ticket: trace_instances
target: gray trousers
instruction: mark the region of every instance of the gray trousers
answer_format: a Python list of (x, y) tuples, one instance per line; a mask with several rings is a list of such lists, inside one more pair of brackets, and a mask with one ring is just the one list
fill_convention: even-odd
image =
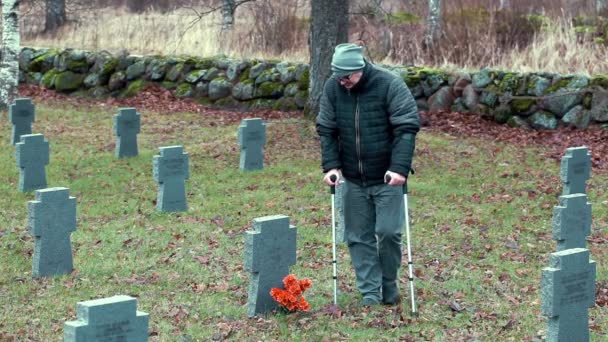
[(346, 191), (344, 193), (344, 212), (345, 234), (356, 276), (356, 285), (362, 296), (382, 300), (381, 288), (395, 286), (401, 261), (402, 232), (405, 218), (403, 198), (403, 188), (399, 186), (389, 186), (385, 184), (365, 187), (347, 181)]

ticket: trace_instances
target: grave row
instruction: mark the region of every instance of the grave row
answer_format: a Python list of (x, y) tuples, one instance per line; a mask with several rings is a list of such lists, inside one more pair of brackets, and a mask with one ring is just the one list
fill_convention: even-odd
[[(557, 242), (557, 252), (551, 254), (549, 265), (542, 273), (542, 311), (548, 318), (547, 341), (589, 341), (588, 310), (595, 302), (596, 262), (591, 260), (585, 242), (591, 228), (591, 204), (587, 202), (586, 183), (590, 176), (591, 163), (588, 149), (581, 147), (568, 149), (561, 165), (560, 174), (564, 187), (553, 217), (553, 234)], [(296, 263), (296, 228), (290, 225), (288, 216), (278, 215), (255, 219), (253, 223), (254, 230), (247, 233), (245, 239), (245, 269), (250, 272), (249, 297), (246, 314), (253, 316), (275, 310), (278, 304), (269, 296), (270, 288), (279, 287), (284, 276), (289, 273), (289, 267)], [(65, 187), (36, 190), (36, 200), (28, 203), (30, 232), (36, 236), (33, 273), (35, 277), (69, 273), (72, 269), (72, 258), (69, 234), (75, 230), (76, 202)], [(65, 340), (76, 341), (94, 341), (97, 336), (147, 340), (148, 315), (137, 311), (135, 300), (126, 295), (78, 303), (78, 321), (65, 323)], [(185, 196), (184, 180), (189, 176), (187, 155), (181, 146), (162, 147), (159, 155), (154, 157), (154, 178), (159, 184), (159, 205), (166, 210), (184, 210), (183, 203), (173, 200)], [(258, 119), (239, 125), (239, 141), (242, 151), (247, 149), (248, 137), (257, 142), (256, 151), (241, 157), (241, 170), (263, 168), (262, 147), (266, 140), (264, 124)], [(118, 158), (137, 156), (136, 135), (140, 130), (138, 113), (129, 108), (125, 115), (132, 122), (121, 125), (121, 113), (114, 117), (114, 126), (118, 141), (116, 154)], [(18, 164), (32, 175), (41, 171), (32, 171), (29, 155), (48, 151), (48, 144), (41, 135), (25, 134), (17, 146)], [(30, 130), (13, 126), (13, 134)], [(248, 133), (248, 127), (255, 127), (254, 133)]]
[(542, 310), (543, 314), (548, 317), (546, 341), (555, 342), (560, 341), (589, 341), (590, 337), (589, 333), (588, 308), (595, 306), (595, 294), (596, 262), (590, 259), (590, 254), (587, 245), (586, 238), (591, 234), (591, 205), (587, 200), (586, 183), (590, 176), (591, 164), (591, 157), (586, 147), (567, 148), (566, 154), (561, 161), (560, 177), (564, 185), (562, 194), (559, 198), (559, 205), (555, 206), (553, 213), (553, 236), (557, 243), (557, 252), (551, 254), (549, 258), (549, 266), (543, 269), (541, 282)]
[[(9, 109), (10, 120), (13, 125), (12, 140), (16, 147), (16, 158), (20, 173), (19, 190), (23, 192), (35, 191), (35, 200), (28, 202), (28, 227), (35, 240), (32, 270), (33, 278), (70, 274), (74, 270), (70, 235), (76, 228), (76, 199), (69, 195), (69, 189), (61, 187), (47, 188), (45, 165), (49, 164), (50, 154), (49, 144), (42, 134), (32, 134), (31, 125), (35, 117), (35, 108), (29, 99), (18, 99)], [(249, 296), (248, 312), (249, 316), (275, 309), (278, 305), (269, 295), (270, 288), (276, 286), (289, 271), (289, 266), (295, 264), (296, 238), (295, 227), (289, 225), (288, 216), (274, 216), (254, 220), (254, 231), (247, 234), (246, 267), (252, 274)], [(65, 323), (64, 336), (65, 341), (99, 341), (112, 340), (147, 341), (148, 315), (136, 310), (136, 299), (125, 295), (77, 303), (78, 320)], [(157, 210), (166, 212), (187, 210), (184, 180), (189, 178), (189, 159), (182, 146), (160, 147), (160, 154), (153, 157), (153, 177), (159, 184)], [(238, 138), (241, 148), (240, 169), (244, 171), (263, 169), (263, 147), (266, 141), (265, 123), (259, 119), (245, 119), (239, 127)], [(113, 117), (113, 128), (117, 139), (115, 155), (119, 159), (138, 156), (137, 136), (141, 128), (140, 114), (133, 108), (125, 108)]]

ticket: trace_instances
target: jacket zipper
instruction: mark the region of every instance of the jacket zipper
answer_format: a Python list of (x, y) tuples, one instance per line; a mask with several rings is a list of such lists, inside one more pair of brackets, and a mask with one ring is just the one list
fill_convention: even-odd
[(359, 101), (359, 97), (358, 94), (356, 98), (355, 116), (355, 120), (356, 142), (356, 150), (359, 170), (361, 177), (362, 182), (365, 184), (365, 176), (363, 171), (363, 167), (361, 155), (361, 148), (360, 143), (361, 145), (360, 136), (360, 114)]

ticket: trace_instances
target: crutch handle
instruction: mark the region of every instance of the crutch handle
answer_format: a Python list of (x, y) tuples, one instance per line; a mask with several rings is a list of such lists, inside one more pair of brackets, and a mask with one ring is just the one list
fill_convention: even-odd
[[(337, 176), (334, 174), (333, 173), (330, 177), (330, 180), (335, 183), (337, 179)], [(335, 187), (337, 186), (333, 185), (331, 187), (330, 185), (331, 194), (335, 194)]]
[[(384, 178), (384, 183), (388, 184), (389, 183), (391, 182), (391, 175), (386, 175)], [(405, 177), (405, 183), (403, 183), (403, 193), (406, 194), (407, 194), (407, 177)]]
[[(405, 182), (403, 185), (403, 193), (406, 194), (407, 194), (407, 176)], [(385, 178), (385, 182), (386, 184), (390, 183), (390, 182), (392, 178), (390, 175), (386, 175)]]

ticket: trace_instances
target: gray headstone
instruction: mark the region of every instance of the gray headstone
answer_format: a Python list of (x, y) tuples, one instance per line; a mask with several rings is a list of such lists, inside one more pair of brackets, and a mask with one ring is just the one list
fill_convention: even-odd
[(154, 178), (159, 184), (158, 188), (157, 207), (157, 211), (168, 212), (187, 211), (187, 206), (185, 184), (185, 180), (189, 178), (189, 158), (188, 153), (183, 152), (183, 146), (160, 147), (160, 154), (153, 157), (153, 172)]
[(561, 159), (560, 177), (564, 185), (562, 194), (564, 195), (580, 193), (586, 193), (586, 181), (590, 178), (591, 166), (591, 156), (587, 148), (588, 147), (580, 147), (568, 148), (566, 151), (566, 155)]
[(69, 189), (60, 187), (37, 190), (35, 194), (35, 201), (28, 201), (28, 224), (30, 233), (35, 237), (35, 243), (33, 261), (33, 277), (45, 277), (72, 273), (73, 268), (72, 253), (70, 238), (70, 233), (76, 230), (76, 199), (69, 196)]
[(149, 316), (148, 314), (137, 310), (137, 303), (136, 299), (125, 295), (120, 295), (107, 298), (85, 301), (77, 303), (77, 320), (65, 322), (64, 327), (64, 342), (94, 342), (109, 341), (116, 342), (120, 341), (131, 342), (148, 341)]
[(596, 267), (595, 261), (589, 259), (589, 250), (580, 248), (576, 248), (550, 254), (550, 266), (543, 269), (541, 290), (542, 302), (542, 313), (548, 317), (548, 327), (546, 340), (551, 342), (562, 341), (589, 341), (588, 308), (595, 306), (595, 289)]
[(240, 170), (246, 171), (263, 169), (263, 163), (264, 157), (263, 148), (266, 142), (266, 125), (262, 119), (254, 118), (256, 119), (244, 119), (241, 123), (238, 130), (238, 138), (241, 152), (240, 155)]
[(46, 188), (47, 184), (45, 167), (49, 162), (49, 143), (44, 138), (43, 134), (29, 134), (20, 136), (20, 142), (16, 143), (16, 162), (20, 172), (19, 183), (18, 187), (20, 192), (26, 192)]
[(560, 251), (573, 248), (586, 248), (586, 237), (590, 235), (591, 231), (592, 212), (591, 204), (587, 202), (587, 195), (578, 193), (580, 194), (565, 195), (559, 197), (559, 205), (554, 207), (553, 224), (553, 233), (554, 239), (558, 241), (557, 251)]
[(276, 215), (253, 219), (253, 231), (246, 232), (245, 255), (245, 270), (251, 272), (248, 299), (248, 317), (269, 312), (277, 308), (278, 304), (269, 294), (272, 287), (283, 288), (282, 279), (289, 274), (289, 267), (296, 263), (296, 242), (297, 232), (295, 227), (289, 225), (289, 217), (282, 215)]
[(35, 120), (35, 108), (30, 98), (20, 98), (15, 100), (14, 104), (10, 105), (9, 110), (9, 119), (12, 124), (12, 128), (11, 143), (14, 145), (20, 141), (20, 135), (32, 134), (32, 124)]
[(140, 131), (140, 114), (136, 112), (136, 108), (119, 108), (119, 113), (113, 116), (113, 127), (116, 137), (116, 145), (115, 156), (119, 158), (137, 156), (138, 154), (137, 135)]

